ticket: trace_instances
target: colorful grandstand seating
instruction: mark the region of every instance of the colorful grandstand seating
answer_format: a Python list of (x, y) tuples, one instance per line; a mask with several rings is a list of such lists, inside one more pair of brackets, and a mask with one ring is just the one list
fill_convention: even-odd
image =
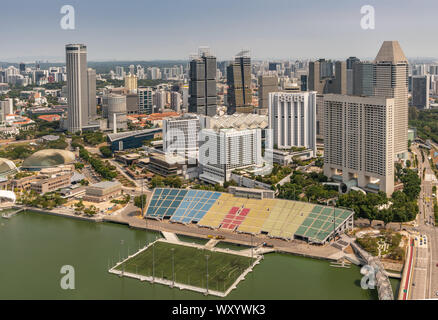
[(322, 243), (332, 233), (334, 228), (342, 223), (354, 213), (349, 210), (318, 205), (302, 202), (277, 199), (250, 199), (234, 197), (230, 194), (211, 191), (161, 188), (155, 188), (146, 213), (146, 218), (163, 219), (168, 219), (172, 222), (187, 224), (194, 223), (201, 227), (206, 227), (252, 234), (267, 233), (270, 237), (286, 239), (303, 238)]

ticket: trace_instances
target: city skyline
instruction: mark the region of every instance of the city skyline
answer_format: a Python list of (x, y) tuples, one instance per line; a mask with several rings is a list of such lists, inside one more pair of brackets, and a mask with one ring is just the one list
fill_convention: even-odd
[[(428, 39), (433, 38), (433, 30), (430, 25), (436, 3), (432, 1), (422, 1), (421, 8), (417, 2), (399, 1), (397, 8), (388, 3), (369, 1), (365, 4), (357, 1), (339, 1), (335, 4), (316, 0), (309, 4), (283, 0), (269, 1), (241, 1), (232, 5), (230, 0), (223, 1), (220, 6), (213, 2), (190, 1), (182, 3), (169, 0), (154, 2), (134, 1), (128, 6), (112, 2), (92, 1), (94, 2), (74, 1), (70, 3), (75, 9), (75, 30), (63, 30), (60, 26), (61, 15), (60, 10), (64, 4), (51, 0), (36, 4), (28, 1), (6, 1), (2, 5), (4, 14), (0, 27), (14, 26), (3, 38), (9, 44), (1, 49), (0, 61), (45, 59), (63, 61), (62, 47), (67, 43), (85, 43), (89, 48), (89, 61), (142, 60), (186, 60), (196, 47), (208, 45), (218, 60), (228, 60), (243, 48), (251, 48), (251, 56), (256, 59), (321, 58), (338, 58), (352, 56), (362, 58), (373, 57), (375, 49), (385, 40), (398, 40), (408, 57), (435, 57), (438, 46)], [(376, 24), (374, 30), (363, 30), (360, 25), (362, 15), (359, 11), (363, 5), (371, 5), (375, 8)], [(20, 10), (20, 19), (12, 14)], [(26, 54), (31, 46), (32, 55)], [(101, 15), (103, 7), (106, 15)], [(138, 41), (143, 36), (146, 41)], [(413, 23), (417, 28), (410, 28)]]

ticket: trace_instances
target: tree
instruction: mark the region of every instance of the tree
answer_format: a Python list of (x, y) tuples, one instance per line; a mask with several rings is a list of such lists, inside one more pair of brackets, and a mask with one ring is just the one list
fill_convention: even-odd
[(164, 187), (165, 186), (164, 183), (163, 178), (159, 176), (154, 176), (151, 180), (151, 182), (150, 183), (152, 188), (160, 187)]
[(107, 158), (111, 158), (112, 156), (112, 152), (109, 146), (101, 146), (99, 149), (99, 150), (103, 156), (103, 157)]
[(147, 201), (147, 196), (143, 194), (143, 195), (138, 196), (134, 197), (134, 205), (142, 210), (142, 215), (144, 215), (144, 208), (146, 207)]

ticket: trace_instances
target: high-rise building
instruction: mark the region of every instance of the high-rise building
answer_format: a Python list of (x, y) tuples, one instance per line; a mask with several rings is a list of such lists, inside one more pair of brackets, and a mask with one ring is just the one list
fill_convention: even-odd
[(85, 45), (81, 44), (68, 44), (66, 47), (66, 58), (67, 80), (67, 92), (68, 90), (67, 98), (68, 106), (67, 131), (74, 133), (78, 131), (82, 131), (83, 127), (88, 124), (89, 118), (88, 110), (89, 106), (88, 78), (87, 67), (87, 49)]
[(259, 109), (267, 109), (269, 106), (269, 93), (279, 91), (278, 86), (278, 77), (275, 75), (261, 75), (258, 79), (259, 88), (258, 91), (258, 98), (259, 100), (258, 105)]
[(206, 50), (202, 52), (201, 51), (199, 56), (190, 61), (189, 84), (189, 112), (204, 115), (212, 116), (216, 114), (217, 105), (216, 82), (216, 58)]
[(137, 77), (135, 74), (131, 73), (129, 75), (125, 76), (124, 80), (125, 84), (125, 88), (126, 88), (131, 92), (135, 93), (137, 90)]
[(399, 41), (384, 41), (374, 61), (374, 95), (379, 97), (394, 98), (394, 154), (401, 157), (407, 151), (408, 111), (408, 62), (398, 42)]
[(200, 146), (199, 157), (202, 172), (200, 175), (200, 179), (212, 184), (222, 184), (230, 179), (232, 171), (239, 168), (243, 168), (253, 166), (261, 166), (263, 162), (261, 154), (261, 129), (247, 129), (243, 130), (229, 129), (213, 130), (209, 129), (205, 129), (200, 132), (200, 140), (205, 142)]
[(26, 67), (25, 62), (24, 64), (23, 62), (19, 64), (19, 69), (20, 73), (24, 73), (26, 71)]
[(87, 72), (88, 102), (88, 114), (89, 118), (88, 122), (95, 119), (97, 115), (97, 111), (96, 90), (96, 72), (93, 68), (89, 68), (88, 67)]
[(12, 114), (13, 114), (13, 99), (11, 98), (7, 98), (9, 99), (1, 100), (0, 101), (0, 123), (4, 123), (5, 120), (7, 115)]
[(152, 114), (153, 112), (153, 90), (150, 86), (145, 88), (138, 88), (137, 92), (138, 96), (138, 103), (139, 113), (142, 114)]
[[(324, 59), (320, 59), (320, 60), (309, 63), (308, 88), (309, 91), (316, 91), (320, 94), (330, 93), (341, 94), (347, 94), (347, 76), (346, 61), (336, 61), (333, 65), (333, 62)], [(335, 72), (333, 74), (333, 68)]]
[(310, 92), (301, 92), (295, 93), (283, 92), (269, 93), (269, 127), (272, 131), (274, 148), (279, 149), (289, 149), (293, 147), (304, 147), (308, 149), (312, 149), (316, 156), (316, 91)]
[(227, 67), (227, 74), (228, 96), (227, 94), (228, 103), (227, 114), (241, 113), (252, 113), (254, 108), (252, 104), (251, 77), (251, 60), (247, 52), (248, 51), (241, 51), (235, 58), (234, 62)]
[(108, 128), (112, 130), (119, 129), (127, 129), (127, 115), (126, 96), (112, 93), (103, 96), (103, 107), (104, 113), (103, 111), (104, 116), (107, 116), (108, 122)]
[(341, 95), (327, 94), (324, 97), (324, 174), (330, 178), (342, 180), (344, 187), (353, 186), (358, 186), (372, 192), (383, 191), (391, 195), (394, 189), (394, 119), (396, 115), (395, 100), (382, 97), (361, 97)]
[(176, 91), (172, 91), (171, 94), (171, 101), (170, 103), (171, 109), (177, 112), (180, 112), (181, 110), (181, 106), (182, 102), (181, 95), (180, 93)]
[(373, 63), (367, 62), (358, 62), (353, 64), (353, 95), (358, 96), (372, 96), (374, 93), (374, 83), (373, 85), (374, 77), (374, 67)]
[(356, 57), (349, 57), (346, 61), (346, 66), (347, 70), (352, 69), (353, 69), (353, 65), (356, 63), (361, 62), (359, 61), (361, 60)]
[(167, 153), (176, 154), (184, 158), (189, 159), (189, 163), (197, 163), (199, 148), (199, 142), (200, 122), (198, 116), (191, 114), (184, 114), (183, 116), (176, 118), (167, 118), (163, 119), (163, 151)]
[(430, 107), (429, 103), (430, 77), (431, 76), (427, 75), (422, 76), (412, 76), (412, 105), (420, 109), (429, 109)]

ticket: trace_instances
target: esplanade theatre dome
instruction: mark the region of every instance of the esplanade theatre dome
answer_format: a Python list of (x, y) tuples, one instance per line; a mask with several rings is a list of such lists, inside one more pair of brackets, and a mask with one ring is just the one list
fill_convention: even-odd
[(0, 177), (7, 177), (8, 175), (16, 173), (18, 171), (13, 161), (4, 158), (0, 158)]
[(75, 162), (75, 155), (71, 152), (66, 150), (58, 149), (48, 149), (42, 150), (36, 152), (26, 159), (24, 161), (22, 165), (23, 169), (35, 170), (39, 170), (43, 168), (54, 167), (62, 165), (71, 164)]

